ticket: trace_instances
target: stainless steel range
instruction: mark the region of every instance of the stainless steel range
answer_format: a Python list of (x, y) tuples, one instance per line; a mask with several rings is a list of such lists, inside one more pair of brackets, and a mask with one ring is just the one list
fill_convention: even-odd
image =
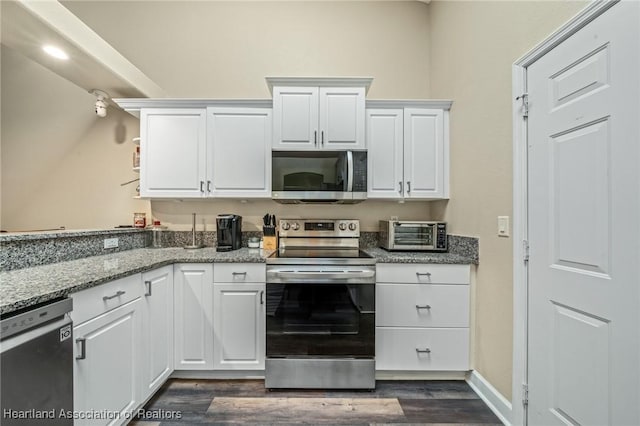
[(267, 261), (266, 375), (265, 386), (271, 388), (375, 389), (375, 260), (359, 249), (359, 220), (323, 220), (281, 219), (279, 223), (279, 248)]

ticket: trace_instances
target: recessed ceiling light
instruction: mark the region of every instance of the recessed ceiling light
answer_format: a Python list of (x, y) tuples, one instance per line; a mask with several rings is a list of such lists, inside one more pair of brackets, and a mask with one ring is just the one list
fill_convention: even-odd
[(48, 54), (58, 59), (65, 60), (69, 59), (69, 58), (68, 54), (61, 49), (57, 47), (50, 45), (45, 45), (44, 47), (43, 45), (43, 50)]

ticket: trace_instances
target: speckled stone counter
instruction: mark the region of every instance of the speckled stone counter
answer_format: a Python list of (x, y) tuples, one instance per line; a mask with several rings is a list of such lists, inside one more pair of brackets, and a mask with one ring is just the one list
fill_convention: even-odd
[(367, 248), (363, 250), (377, 260), (375, 261), (378, 263), (421, 263), (444, 264), (476, 264), (477, 262), (471, 257), (461, 255), (452, 253), (440, 253), (418, 252), (391, 252), (381, 248)]
[(97, 256), (4, 272), (0, 273), (0, 314), (4, 314), (39, 303), (65, 296), (75, 292), (136, 273), (143, 272), (174, 263), (264, 263), (271, 251), (244, 248), (230, 252), (217, 253), (214, 247), (195, 250), (186, 250), (181, 248), (151, 249), (144, 248), (131, 250), (107, 255)]

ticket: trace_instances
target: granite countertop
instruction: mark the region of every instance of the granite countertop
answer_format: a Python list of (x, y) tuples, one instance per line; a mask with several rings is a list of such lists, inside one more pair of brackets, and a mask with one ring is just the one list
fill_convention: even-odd
[(271, 251), (244, 248), (230, 252), (216, 252), (215, 248), (206, 248), (194, 250), (186, 250), (182, 248), (151, 249), (144, 248), (124, 251), (107, 255), (103, 255), (4, 272), (0, 273), (0, 314), (4, 314), (39, 303), (65, 296), (75, 292), (136, 273), (143, 272), (174, 263), (228, 263), (232, 262), (257, 263), (264, 263)]
[[(60, 297), (65, 297), (72, 293), (133, 274), (176, 263), (264, 263), (272, 251), (244, 248), (230, 252), (216, 252), (214, 247), (195, 250), (185, 250), (181, 248), (173, 248), (157, 249), (143, 248), (124, 251), (111, 254), (91, 257), (10, 271), (0, 273), (0, 314), (5, 314), (23, 308)], [(389, 252), (380, 248), (367, 248), (363, 250), (372, 256), (380, 263), (428, 263), (451, 264), (471, 264), (476, 263), (472, 258), (450, 253)]]
[(425, 252), (396, 252), (388, 251), (384, 249), (375, 247), (377, 248), (368, 248), (362, 249), (367, 253), (376, 259), (376, 263), (421, 263), (444, 264), (475, 264), (478, 262), (472, 258), (457, 254), (449, 253)]

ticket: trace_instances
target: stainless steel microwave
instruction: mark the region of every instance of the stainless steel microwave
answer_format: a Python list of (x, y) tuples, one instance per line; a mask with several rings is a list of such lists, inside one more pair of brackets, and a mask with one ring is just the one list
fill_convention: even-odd
[(328, 151), (272, 151), (272, 199), (277, 202), (286, 204), (301, 203), (321, 203), (354, 204), (365, 200), (367, 196), (367, 151)]
[(447, 234), (445, 222), (423, 221), (395, 221), (388, 220), (384, 221), (380, 221), (380, 246), (388, 250), (403, 251), (447, 251)]

